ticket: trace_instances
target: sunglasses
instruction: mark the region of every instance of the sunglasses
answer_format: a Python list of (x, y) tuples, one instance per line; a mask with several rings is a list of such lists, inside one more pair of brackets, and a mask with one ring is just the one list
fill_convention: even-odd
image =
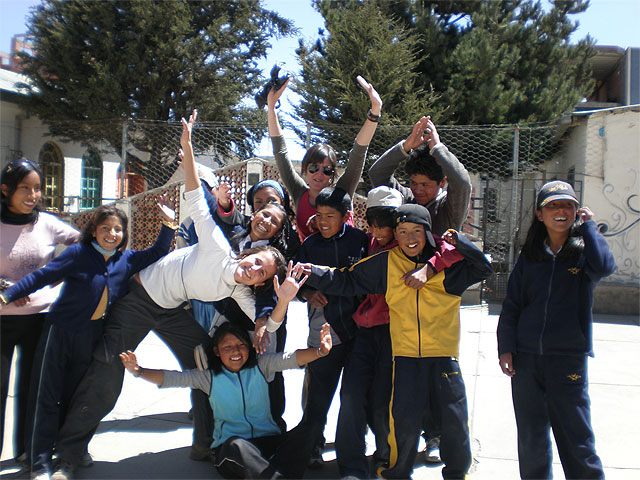
[[(334, 167), (328, 166), (323, 166), (322, 169), (322, 173), (326, 176), (333, 176), (335, 171)], [(310, 164), (307, 169), (308, 173), (313, 174), (314, 174), (320, 170), (320, 166), (317, 164)]]

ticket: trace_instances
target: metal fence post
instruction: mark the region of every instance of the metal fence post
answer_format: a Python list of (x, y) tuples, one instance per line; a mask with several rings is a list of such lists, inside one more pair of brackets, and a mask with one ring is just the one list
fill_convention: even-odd
[(515, 229), (518, 219), (518, 212), (517, 205), (518, 201), (517, 186), (518, 178), (519, 174), (518, 170), (519, 156), (519, 137), (520, 129), (518, 125), (515, 125), (514, 130), (514, 134), (512, 158), (512, 197), (510, 230), (509, 253), (509, 272), (512, 271), (515, 261)]
[(124, 195), (125, 184), (127, 180), (126, 170), (127, 164), (126, 160), (127, 156), (127, 147), (128, 125), (128, 121), (125, 119), (122, 124), (122, 138), (121, 155), (120, 176), (120, 180), (118, 195), (118, 199), (122, 199)]

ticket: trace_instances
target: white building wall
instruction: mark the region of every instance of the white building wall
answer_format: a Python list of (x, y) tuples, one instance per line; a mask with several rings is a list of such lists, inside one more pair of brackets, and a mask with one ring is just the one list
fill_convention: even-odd
[(587, 140), (585, 155), (586, 161), (582, 179), (584, 183), (583, 203), (592, 209), (615, 257), (618, 269), (606, 282), (634, 285), (640, 284), (640, 106), (595, 113), (589, 116), (586, 130)]

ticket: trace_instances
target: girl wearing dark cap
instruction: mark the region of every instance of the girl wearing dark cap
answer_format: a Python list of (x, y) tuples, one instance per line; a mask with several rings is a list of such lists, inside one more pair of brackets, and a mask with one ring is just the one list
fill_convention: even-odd
[(595, 450), (595, 437), (591, 426), (587, 374), (587, 356), (592, 356), (592, 317), (593, 291), (597, 282), (612, 273), (616, 268), (613, 257), (603, 236), (598, 232), (593, 213), (588, 207), (581, 207), (572, 186), (562, 180), (545, 183), (538, 194), (535, 214), (521, 253), (511, 274), (497, 330), (499, 361), (502, 371), (511, 378), (513, 401), (518, 433), (518, 453), (521, 478), (552, 478), (552, 449), (548, 431), (552, 429), (566, 478), (604, 478), (602, 464)]

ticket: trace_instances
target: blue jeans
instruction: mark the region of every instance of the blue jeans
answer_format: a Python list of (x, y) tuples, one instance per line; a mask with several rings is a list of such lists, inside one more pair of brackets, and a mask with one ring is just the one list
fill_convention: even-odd
[(353, 476), (360, 478), (369, 478), (369, 468), (366, 453), (365, 435), (368, 423), (375, 435), (376, 443), (376, 457), (388, 462), (389, 448), (387, 439), (389, 431), (389, 403), (391, 395), (392, 367), (391, 341), (388, 324), (367, 328), (361, 328), (357, 331), (352, 352), (344, 371), (341, 392), (341, 402), (335, 441), (338, 466), (342, 477)]
[(512, 379), (512, 395), (518, 432), (518, 451), (520, 474), (523, 479), (543, 479), (552, 478), (552, 451), (550, 437), (550, 430), (552, 428), (566, 479), (599, 479), (604, 477), (601, 461), (595, 451), (595, 440), (590, 418), (590, 403), (588, 388), (586, 356), (539, 355), (526, 353), (516, 353), (513, 359), (516, 374)]

